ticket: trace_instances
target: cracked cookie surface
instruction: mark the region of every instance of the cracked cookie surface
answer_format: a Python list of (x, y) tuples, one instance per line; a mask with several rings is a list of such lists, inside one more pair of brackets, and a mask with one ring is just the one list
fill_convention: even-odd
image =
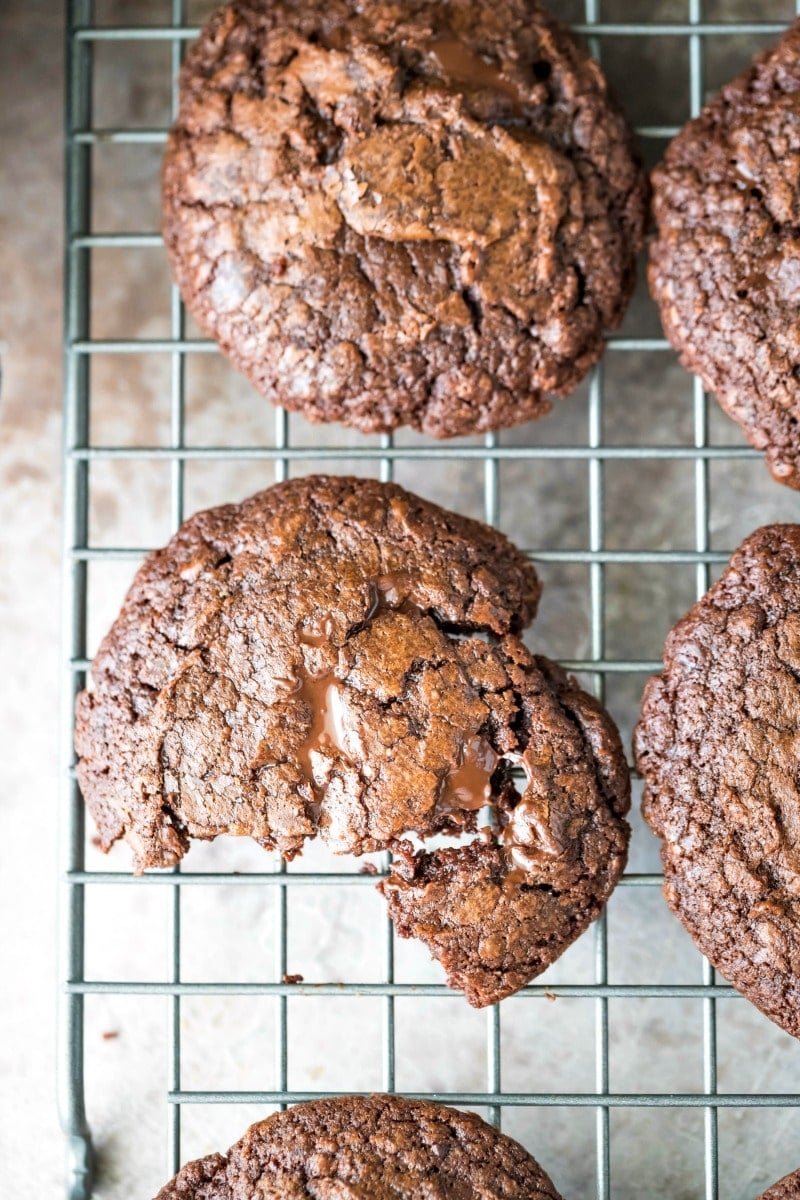
[(301, 1104), (254, 1125), (225, 1155), (215, 1154), (188, 1164), (158, 1194), (156, 1200), (339, 1200), (347, 1198), (422, 1200), (562, 1200), (547, 1175), (525, 1149), (474, 1114), (457, 1111), (444, 1105), (377, 1095), (366, 1097), (340, 1097)]
[(794, 24), (774, 49), (757, 58), (751, 68), (720, 91), (698, 118), (688, 123), (668, 149), (664, 163), (653, 173), (654, 213), (659, 232), (651, 245), (649, 277), (652, 293), (659, 305), (665, 331), (687, 369), (696, 372), (757, 449), (765, 451), (769, 468), (777, 481), (800, 489), (800, 338), (796, 317), (800, 294), (800, 23)]
[(568, 394), (602, 353), (604, 331), (618, 327), (634, 285), (637, 252), (642, 242), (647, 188), (627, 126), (596, 63), (532, 0), (385, 2), (381, 0), (237, 0), (217, 12), (189, 52), (181, 77), (181, 110), (168, 144), (163, 173), (164, 237), (176, 278), (190, 312), (264, 395), (317, 421), (342, 421), (368, 433), (406, 424), (440, 437), (501, 428), (539, 416), (551, 407), (543, 392)]
[[(517, 636), (535, 614), (541, 588), (532, 565), (498, 532), (421, 500), (394, 485), (347, 478), (311, 477), (275, 486), (244, 502), (198, 514), (143, 565), (92, 666), (92, 687), (78, 698), (76, 740), (79, 779), (105, 848), (123, 836), (132, 848), (136, 870), (175, 865), (194, 838), (245, 834), (291, 858), (315, 835), (337, 853), (360, 854), (391, 847), (399, 857), (383, 887), (400, 933), (422, 938), (472, 1004), (486, 1004), (517, 989), (552, 962), (598, 914), (624, 868), (628, 838), (629, 780), (618, 736), (607, 714), (556, 666), (529, 653)], [(475, 842), (414, 854), (409, 836), (477, 834)], [(492, 810), (492, 824), (477, 835), (480, 811)], [(524, 777), (521, 797), (511, 776), (515, 769)]]
[(786, 1031), (800, 1037), (800, 790), (800, 525), (773, 525), (757, 531), (742, 544), (718, 582), (671, 631), (664, 649), (664, 672), (648, 682), (635, 738), (636, 762), (646, 782), (643, 804), (644, 817), (662, 840), (665, 897), (703, 952), (723, 976)]
[(759, 1197), (759, 1200), (800, 1200), (800, 1169), (784, 1177), (775, 1184)]

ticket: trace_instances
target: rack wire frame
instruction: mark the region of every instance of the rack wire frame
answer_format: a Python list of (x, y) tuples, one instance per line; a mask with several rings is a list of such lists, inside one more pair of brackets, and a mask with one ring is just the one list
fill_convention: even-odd
[[(189, 1103), (258, 1103), (283, 1107), (321, 1095), (288, 1088), (287, 997), (306, 994), (375, 996), (383, 999), (383, 1089), (395, 1091), (395, 997), (452, 995), (444, 984), (408, 984), (394, 981), (393, 930), (387, 917), (382, 983), (186, 982), (181, 979), (180, 904), (183, 888), (258, 884), (276, 891), (276, 980), (286, 976), (288, 891), (300, 887), (374, 886), (375, 877), (348, 873), (287, 872), (283, 861), (272, 871), (255, 873), (171, 871), (134, 878), (122, 872), (84, 869), (84, 807), (75, 776), (72, 737), (75, 699), (87, 672), (87, 570), (98, 559), (137, 560), (150, 548), (96, 548), (88, 540), (91, 463), (116, 459), (167, 461), (170, 466), (172, 527), (184, 519), (184, 470), (188, 460), (261, 459), (272, 463), (276, 482), (286, 478), (297, 459), (369, 461), (383, 481), (391, 479), (396, 461), (467, 459), (483, 464), (485, 520), (494, 525), (499, 517), (501, 463), (512, 459), (585, 461), (588, 474), (589, 535), (586, 549), (532, 550), (537, 561), (588, 564), (590, 601), (589, 657), (564, 663), (570, 669), (588, 673), (601, 699), (608, 673), (658, 671), (659, 661), (607, 657), (604, 637), (605, 569), (608, 564), (662, 563), (695, 565), (697, 595), (707, 590), (711, 565), (726, 562), (729, 554), (709, 549), (709, 468), (712, 461), (758, 458), (751, 448), (709, 445), (707, 398), (698, 379), (693, 382), (693, 445), (608, 445), (603, 442), (603, 363), (592, 370), (589, 389), (588, 436), (586, 445), (506, 446), (488, 434), (482, 446), (456, 447), (443, 443), (401, 448), (385, 435), (378, 447), (305, 447), (291, 444), (288, 413), (276, 408), (274, 447), (185, 446), (186, 356), (217, 351), (214, 342), (186, 337), (184, 308), (173, 284), (169, 339), (93, 339), (90, 335), (90, 257), (94, 248), (147, 248), (161, 246), (160, 233), (91, 233), (91, 154), (97, 143), (158, 144), (166, 141), (167, 129), (97, 128), (92, 123), (93, 46), (100, 42), (165, 42), (170, 45), (173, 109), (177, 108), (177, 75), (185, 46), (199, 31), (186, 22), (186, 0), (172, 0), (169, 26), (100, 26), (93, 23), (93, 0), (68, 0), (66, 38), (66, 107), (63, 632), (65, 670), (63, 738), (64, 796), (61, 844), (62, 888), (59, 1104), (67, 1148), (66, 1193), (70, 1200), (89, 1200), (93, 1192), (94, 1157), (84, 1098), (84, 997), (98, 994), (164, 996), (169, 1004), (167, 1168), (174, 1172), (181, 1164), (181, 1109)], [(595, 1089), (584, 1093), (503, 1091), (499, 1005), (487, 1010), (485, 1091), (413, 1094), (457, 1105), (484, 1106), (498, 1127), (505, 1107), (553, 1105), (594, 1109), (596, 1116), (596, 1200), (611, 1200), (610, 1111), (621, 1107), (698, 1108), (704, 1112), (704, 1198), (719, 1198), (717, 1112), (722, 1108), (800, 1106), (800, 1094), (718, 1093), (716, 1004), (737, 996), (704, 959), (700, 984), (609, 984), (607, 923), (603, 915), (594, 926), (594, 983), (557, 987), (561, 995), (595, 1000)], [(276, 1087), (267, 1091), (186, 1090), (181, 1081), (181, 1002), (184, 997), (228, 995), (276, 998)], [(610, 1089), (608, 1000), (640, 997), (702, 1000), (703, 1092), (614, 1094)], [(100, 885), (167, 887), (171, 894), (171, 952), (168, 978), (153, 983), (85, 979), (85, 889)], [(608, 550), (604, 542), (604, 464), (610, 460), (691, 460), (694, 464), (694, 550)], [(148, 352), (170, 357), (170, 446), (92, 446), (89, 439), (90, 361), (93, 355)], [(585, 20), (574, 29), (587, 37), (597, 58), (606, 40), (618, 37), (686, 37), (690, 77), (687, 115), (697, 115), (702, 105), (704, 44), (721, 35), (779, 35), (785, 27), (780, 21), (704, 21), (701, 0), (688, 0), (686, 22), (603, 22), (600, 0), (584, 0)], [(609, 353), (669, 351), (665, 338), (608, 337)], [(620, 887), (659, 888), (660, 874), (625, 874)], [(638, 128), (639, 136), (664, 141), (677, 134), (677, 126), (646, 125)], [(519, 1000), (550, 994), (547, 986), (532, 984), (518, 993)]]

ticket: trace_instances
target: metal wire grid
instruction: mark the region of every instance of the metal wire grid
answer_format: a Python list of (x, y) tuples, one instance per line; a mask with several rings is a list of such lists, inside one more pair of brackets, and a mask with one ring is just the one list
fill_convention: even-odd
[[(497, 523), (500, 497), (499, 464), (505, 460), (584, 460), (588, 470), (589, 536), (586, 550), (536, 550), (539, 561), (588, 564), (591, 620), (589, 657), (564, 664), (590, 675), (601, 698), (607, 673), (655, 671), (659, 662), (607, 657), (605, 643), (605, 566), (612, 563), (694, 564), (698, 596), (708, 588), (711, 564), (726, 562), (728, 554), (709, 549), (709, 463), (758, 456), (748, 448), (709, 445), (707, 399), (697, 379), (693, 395), (693, 446), (606, 445), (603, 441), (603, 365), (596, 366), (590, 378), (588, 444), (561, 446), (504, 446), (491, 434), (480, 447), (452, 447), (448, 443), (398, 448), (387, 435), (378, 447), (307, 447), (291, 445), (287, 413), (276, 409), (274, 447), (185, 446), (185, 356), (217, 351), (213, 342), (186, 338), (184, 312), (177, 289), (172, 285), (170, 338), (97, 340), (90, 337), (90, 256), (95, 247), (145, 248), (161, 245), (159, 233), (91, 233), (91, 148), (100, 141), (134, 144), (163, 143), (167, 130), (92, 127), (92, 48), (100, 41), (127, 42), (157, 41), (170, 43), (173, 107), (177, 106), (177, 75), (185, 44), (199, 32), (185, 22), (185, 0), (172, 0), (170, 26), (106, 27), (93, 24), (93, 0), (69, 0), (67, 20), (66, 155), (66, 211), (64, 628), (67, 680), (63, 733), (66, 788), (62, 837), (63, 884), (60, 1109), (68, 1147), (68, 1197), (85, 1200), (93, 1193), (93, 1151), (84, 1105), (84, 996), (92, 994), (164, 995), (170, 1003), (168, 1168), (175, 1172), (181, 1163), (181, 1105), (232, 1102), (285, 1106), (317, 1095), (288, 1088), (287, 996), (359, 994), (383, 998), (383, 1088), (395, 1089), (395, 997), (451, 995), (445, 985), (395, 983), (392, 926), (386, 921), (383, 983), (183, 982), (181, 978), (181, 896), (183, 887), (258, 884), (276, 891), (276, 980), (286, 976), (288, 887), (374, 885), (374, 877), (345, 873), (286, 873), (285, 863), (263, 873), (173, 872), (134, 878), (117, 871), (86, 871), (84, 861), (84, 810), (73, 767), (72, 736), (74, 697), (86, 678), (87, 566), (96, 559), (139, 559), (144, 550), (93, 547), (89, 540), (90, 464), (109, 459), (167, 460), (171, 476), (171, 523), (176, 528), (184, 518), (184, 471), (187, 460), (262, 459), (273, 464), (276, 482), (286, 478), (293, 460), (367, 460), (388, 481), (398, 459), (471, 459), (483, 465), (485, 520)], [(499, 1005), (487, 1010), (485, 1091), (425, 1093), (426, 1097), (463, 1105), (484, 1106), (498, 1126), (505, 1106), (588, 1106), (596, 1111), (596, 1196), (608, 1200), (611, 1192), (609, 1114), (614, 1107), (702, 1107), (704, 1114), (705, 1200), (719, 1196), (717, 1116), (720, 1107), (800, 1106), (800, 1094), (717, 1094), (716, 1001), (735, 995), (704, 959), (702, 983), (695, 985), (609, 984), (606, 916), (594, 924), (594, 984), (559, 986), (558, 994), (595, 1000), (595, 1091), (575, 1093), (511, 1092), (502, 1088)], [(276, 1087), (269, 1092), (189, 1091), (181, 1087), (181, 998), (223, 994), (276, 998)], [(609, 1079), (609, 998), (701, 998), (703, 1015), (703, 1092), (612, 1094)], [(694, 551), (608, 550), (604, 543), (604, 463), (624, 459), (689, 459), (695, 464)], [(171, 894), (171, 964), (168, 978), (157, 982), (86, 981), (84, 969), (86, 888), (98, 884), (169, 887)], [(171, 367), (169, 447), (92, 446), (89, 437), (91, 355), (147, 352), (168, 354)], [(697, 114), (703, 103), (703, 43), (719, 34), (779, 34), (785, 26), (774, 21), (704, 22), (701, 0), (688, 0), (687, 22), (602, 22), (599, 0), (585, 0), (585, 21), (575, 29), (588, 36), (595, 56), (609, 38), (679, 36), (688, 40), (690, 75), (689, 112)], [(669, 350), (663, 338), (609, 337), (609, 352)], [(622, 887), (659, 887), (659, 874), (627, 874)], [(640, 137), (665, 140), (678, 132), (672, 125), (640, 126)], [(548, 992), (544, 985), (531, 985), (519, 995), (538, 998)]]

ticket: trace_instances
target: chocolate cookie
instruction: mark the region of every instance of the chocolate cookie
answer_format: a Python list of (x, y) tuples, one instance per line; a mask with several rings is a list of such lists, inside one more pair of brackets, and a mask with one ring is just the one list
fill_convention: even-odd
[[(167, 547), (147, 558), (92, 666), (93, 689), (79, 695), (77, 713), (78, 776), (105, 848), (122, 836), (131, 844), (136, 870), (176, 864), (192, 839), (245, 834), (290, 858), (317, 834), (336, 852), (358, 854), (391, 847), (400, 857), (384, 887), (401, 933), (422, 937), (472, 1003), (487, 1004), (517, 989), (548, 965), (598, 914), (624, 868), (628, 838), (629, 780), (617, 732), (600, 706), (553, 664), (531, 655), (515, 635), (533, 618), (541, 589), (533, 567), (500, 533), (416, 498), (396, 486), (368, 480), (312, 477), (281, 484), (243, 502), (196, 515), (184, 524)], [(441, 834), (477, 834), (470, 844), (415, 855), (405, 836)], [(492, 808), (494, 824), (477, 835), (480, 809)], [(526, 779), (521, 797), (511, 775), (515, 770)]]
[(669, 147), (664, 163), (654, 174), (654, 210), (659, 232), (651, 247), (650, 285), (660, 309), (665, 331), (687, 368), (698, 374), (757, 449), (766, 451), (768, 466), (778, 481), (800, 489), (800, 334), (796, 319), (800, 293), (800, 25), (796, 22), (772, 51), (757, 58), (749, 70), (722, 89), (696, 120), (690, 121)]
[(759, 1200), (800, 1200), (800, 1169), (780, 1180), (759, 1197)]
[(670, 632), (664, 651), (664, 673), (648, 682), (635, 738), (636, 762), (646, 782), (643, 809), (646, 820), (662, 839), (666, 899), (708, 959), (736, 988), (789, 1033), (800, 1037), (800, 791), (800, 525), (773, 525), (757, 531), (744, 542), (717, 583)]
[(495, 1130), (476, 1115), (458, 1111), (444, 1105), (385, 1096), (341, 1097), (303, 1103), (254, 1125), (225, 1155), (214, 1154), (186, 1165), (154, 1200), (339, 1200), (358, 1197), (367, 1200), (550, 1200), (562, 1200), (544, 1170), (517, 1142)]
[(167, 148), (163, 175), (164, 237), (178, 285), (193, 316), (264, 395), (317, 421), (342, 421), (368, 433), (407, 424), (439, 438), (496, 429), (538, 417), (551, 407), (542, 392), (569, 393), (602, 354), (604, 330), (618, 327), (634, 285), (637, 252), (642, 244), (647, 184), (632, 147), (632, 137), (597, 64), (532, 0), (235, 0), (213, 16), (188, 55), (181, 77), (181, 110)]

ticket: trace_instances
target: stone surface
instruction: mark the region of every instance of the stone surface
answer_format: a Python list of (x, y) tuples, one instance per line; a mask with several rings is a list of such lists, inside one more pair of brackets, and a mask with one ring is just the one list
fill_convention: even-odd
[[(33, 1155), (41, 1197), (61, 1197), (62, 1144), (55, 1117), (55, 836), (59, 803), (59, 505), (61, 139), (61, 15), (57, 4), (5, 0), (0, 15), (3, 105), (0, 109), (0, 154), (14, 186), (0, 189), (0, 256), (8, 281), (0, 296), (3, 371), (0, 512), (4, 564), (0, 660), (14, 665), (13, 684), (0, 692), (4, 749), (0, 891), (0, 949), (16, 987), (3, 989), (0, 1075), (13, 1096), (0, 1129), (4, 1184), (10, 1195), (27, 1195)], [(107, 1200), (153, 1195), (174, 1168), (166, 1154), (169, 1000), (105, 995), (87, 1000), (87, 1097), (101, 1169), (98, 1195)], [(351, 887), (288, 888), (288, 970), (312, 981), (377, 981), (385, 976), (385, 925), (381, 898), (358, 876)], [(299, 997), (287, 1000), (290, 1086), (311, 1091), (381, 1089), (385, 1004), (375, 997)], [(278, 909), (273, 887), (187, 887), (182, 894), (184, 979), (275, 980)], [(271, 1088), (276, 1080), (273, 999), (214, 996), (181, 1001), (182, 1085), (192, 1088)], [(629, 999), (610, 1001), (611, 1087), (622, 1090), (701, 1090), (703, 1013), (699, 1000)], [(515, 999), (502, 1004), (503, 1087), (593, 1091), (595, 1002), (560, 997), (556, 1001)], [(607, 461), (604, 470), (605, 542), (614, 549), (688, 550), (695, 546), (695, 466), (678, 460)], [(651, 1194), (693, 1200), (703, 1193), (703, 1110), (629, 1109), (612, 1114), (612, 1195), (620, 1200)], [(485, 1088), (487, 1014), (468, 1010), (460, 999), (397, 999), (396, 1087), (407, 1091)], [(691, 445), (694, 435), (693, 384), (671, 353), (611, 352), (604, 358), (604, 434), (616, 445)], [(498, 524), (522, 546), (580, 549), (590, 545), (586, 460), (530, 461), (500, 461)], [(90, 888), (86, 971), (96, 979), (169, 978), (171, 888)], [(609, 656), (659, 658), (666, 632), (707, 586), (691, 565), (607, 565), (606, 649)], [(608, 905), (610, 981), (698, 983), (703, 977), (700, 956), (655, 889), (620, 887)], [(95, 360), (92, 437), (98, 443), (167, 445), (170, 435), (168, 355), (128, 355)], [(176, 526), (170, 469), (161, 462), (94, 464), (91, 536), (96, 544), (140, 547), (162, 545)], [(169, 336), (169, 275), (161, 251), (98, 250), (95, 257), (94, 335)], [(720, 1192), (728, 1200), (750, 1200), (797, 1165), (800, 1111), (720, 1110)], [(275, 421), (267, 405), (214, 354), (187, 359), (187, 438), (190, 444), (264, 445), (275, 440)], [(689, 102), (687, 42), (603, 38), (602, 58), (628, 112), (639, 123), (683, 123)], [(800, 1046), (741, 999), (717, 1002), (720, 1091), (792, 1091), (800, 1075)], [(530, 1149), (569, 1200), (594, 1197), (595, 1112), (590, 1109), (512, 1109), (504, 1113), (503, 1129)], [(97, 125), (169, 123), (168, 48), (131, 45), (98, 48)], [(709, 469), (711, 546), (728, 552), (765, 521), (798, 520), (798, 496), (772, 482), (758, 459), (714, 462)], [(104, 145), (96, 149), (96, 229), (156, 230), (159, 219), (159, 148)], [(589, 572), (584, 564), (542, 562), (544, 593), (532, 648), (567, 660), (589, 651)], [(482, 517), (485, 474), (474, 461), (396, 462), (397, 480), (434, 501)], [(184, 511), (243, 498), (274, 481), (271, 464), (243, 459), (188, 463)], [(230, 1145), (265, 1111), (253, 1105), (186, 1105), (182, 1112), (184, 1160)], [(587, 445), (586, 389), (535, 424), (501, 436), (508, 446)], [(136, 563), (92, 564), (91, 652), (117, 612)], [(732, 78), (766, 40), (737, 37), (702, 41), (708, 88)], [(193, 848), (187, 866), (194, 870), (264, 870), (265, 852), (241, 842)], [(603, 19), (686, 20), (684, 0), (601, 0)], [(542, 979), (552, 989), (594, 979), (594, 936), (589, 932)], [(791, 20), (792, 0), (705, 0), (707, 17)], [(609, 674), (606, 703), (628, 736), (637, 711), (645, 674)], [(102, 21), (168, 22), (170, 5), (152, 0), (96, 0)], [(443, 975), (422, 947), (397, 942), (394, 973), (401, 982), (441, 983)], [(377, 439), (308, 425), (292, 416), (289, 435), (297, 446), (378, 446)], [(656, 870), (659, 844), (636, 818), (629, 870)], [(643, 289), (641, 284), (625, 326), (628, 332), (656, 337), (658, 318)], [(743, 436), (711, 403), (710, 440), (743, 448)], [(290, 870), (335, 870), (343, 865), (315, 845)], [(125, 850), (106, 859), (86, 840), (91, 868), (128, 870)], [(379, 461), (337, 460), (336, 472), (378, 473)], [(291, 474), (331, 468), (308, 452)], [(564, 1), (563, 16), (582, 20), (584, 3)], [(653, 163), (664, 143), (648, 138), (644, 154)], [(204, 18), (212, 5), (191, 2), (190, 19)], [(425, 444), (404, 432), (398, 446)]]

